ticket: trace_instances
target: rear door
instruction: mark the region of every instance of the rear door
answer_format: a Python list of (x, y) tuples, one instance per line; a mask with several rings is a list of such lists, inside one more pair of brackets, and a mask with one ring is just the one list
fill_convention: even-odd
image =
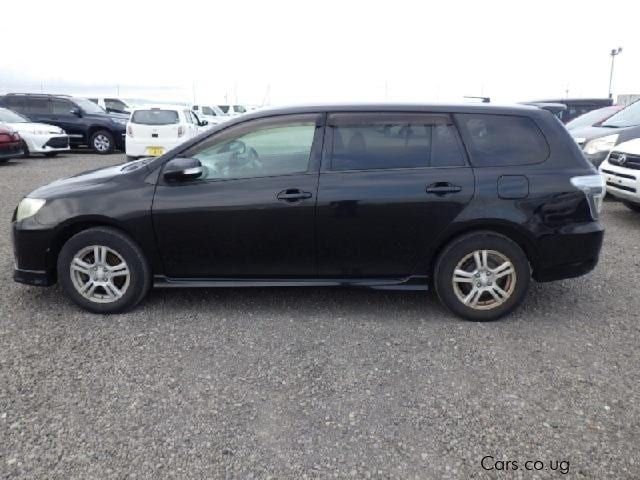
[(317, 230), (319, 274), (325, 277), (392, 277), (425, 274), (426, 267), (420, 263), (438, 236), (471, 200), (474, 192), (474, 175), (469, 166), (456, 129), (449, 115), (435, 114), (372, 113), (344, 113), (329, 115), (317, 204)]

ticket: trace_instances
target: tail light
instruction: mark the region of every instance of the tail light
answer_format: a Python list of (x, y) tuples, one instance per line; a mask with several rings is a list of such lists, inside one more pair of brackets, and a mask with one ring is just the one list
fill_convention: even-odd
[(127, 132), (129, 136), (133, 137), (133, 130), (130, 124), (127, 128)]
[(591, 214), (593, 219), (597, 220), (602, 207), (604, 196), (606, 192), (606, 184), (604, 178), (599, 174), (595, 174), (591, 175), (571, 177), (571, 181), (572, 185), (583, 192), (587, 198)]
[(179, 126), (178, 129), (178, 137), (181, 137), (183, 135), (185, 131), (183, 126)]

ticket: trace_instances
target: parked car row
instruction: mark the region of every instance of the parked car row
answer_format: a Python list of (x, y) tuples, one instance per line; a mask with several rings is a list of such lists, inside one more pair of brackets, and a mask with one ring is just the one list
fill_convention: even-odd
[[(241, 105), (183, 105), (153, 104), (149, 101), (97, 96), (89, 98), (78, 96), (24, 93), (10, 93), (0, 97), (0, 123), (7, 125), (12, 132), (17, 132), (21, 138), (20, 155), (41, 154), (52, 156), (78, 146), (87, 146), (99, 154), (109, 154), (116, 150), (122, 150), (132, 157), (160, 154), (183, 141), (190, 139), (206, 127), (210, 128), (240, 114), (247, 112), (248, 108)], [(141, 123), (137, 120), (131, 121), (129, 129), (126, 125), (137, 111), (137, 118), (157, 123), (151, 124)]]

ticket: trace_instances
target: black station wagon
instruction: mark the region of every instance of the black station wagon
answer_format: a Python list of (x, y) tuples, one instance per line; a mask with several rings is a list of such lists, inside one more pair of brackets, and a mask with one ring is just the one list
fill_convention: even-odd
[(74, 302), (95, 313), (123, 312), (139, 303), (151, 287), (334, 286), (352, 286), (385, 289), (425, 290), (432, 286), (445, 307), (470, 320), (493, 320), (511, 311), (522, 302), (532, 277), (542, 282), (587, 274), (597, 263), (604, 233), (598, 220), (604, 189), (601, 178), (559, 121), (548, 111), (530, 106), (499, 107), (492, 105), (384, 105), (307, 106), (259, 111), (230, 120), (156, 158), (139, 160), (57, 181), (34, 191), (21, 201), (12, 219), (16, 262), (15, 281), (46, 287), (58, 281)]

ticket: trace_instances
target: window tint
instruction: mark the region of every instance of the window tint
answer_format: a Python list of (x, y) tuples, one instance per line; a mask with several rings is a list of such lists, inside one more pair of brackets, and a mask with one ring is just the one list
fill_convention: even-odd
[(505, 115), (475, 114), (458, 114), (457, 119), (468, 140), (472, 163), (477, 167), (494, 166), (523, 165), (543, 162), (549, 156), (549, 147), (542, 133), (533, 121), (526, 117)]
[(225, 114), (229, 112), (230, 105), (219, 105), (219, 108), (223, 111), (221, 112), (225, 113)]
[(209, 107), (205, 106), (202, 107), (202, 112), (204, 115), (215, 116), (215, 112)]
[(28, 115), (29, 114), (49, 114), (49, 103), (48, 98), (36, 98), (24, 97), (24, 113)]
[(119, 112), (123, 112), (127, 111), (127, 105), (123, 102), (121, 100), (115, 99), (111, 99), (105, 98), (105, 106), (107, 109), (114, 110)]
[(177, 111), (173, 110), (152, 109), (148, 110), (137, 110), (132, 114), (131, 122), (136, 124), (153, 125), (162, 125), (175, 124), (179, 123), (179, 116)]
[(71, 110), (75, 107), (69, 102), (64, 100), (52, 98), (51, 101), (51, 108), (52, 114), (57, 115), (71, 115)]
[(4, 99), (3, 104), (12, 110), (21, 111), (21, 113), (24, 109), (24, 97), (16, 96), (5, 96)]
[(400, 114), (374, 116), (356, 115), (335, 116), (337, 125), (333, 125), (333, 144), (331, 168), (335, 170), (354, 170), (456, 166), (462, 166), (466, 163), (455, 128), (446, 116), (410, 115), (404, 120)]
[(307, 172), (316, 126), (315, 121), (289, 123), (273, 126), (266, 126), (238, 136), (228, 136), (218, 141), (214, 137), (195, 147), (185, 155), (199, 159), (205, 168), (207, 179), (227, 179), (272, 176)]

